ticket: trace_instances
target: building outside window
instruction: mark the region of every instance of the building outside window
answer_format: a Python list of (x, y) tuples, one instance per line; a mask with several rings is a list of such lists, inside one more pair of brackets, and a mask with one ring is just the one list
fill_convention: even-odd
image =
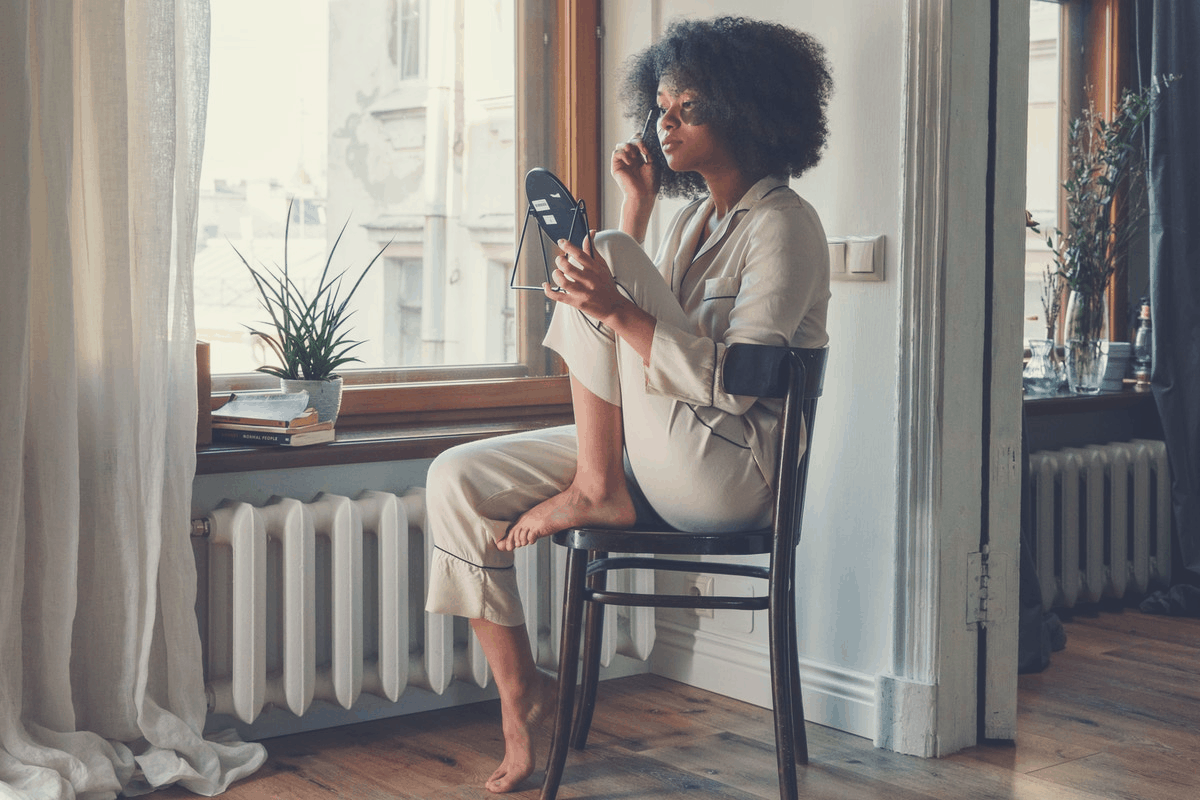
[(401, 80), (415, 80), (420, 78), (422, 73), (422, 63), (421, 59), (423, 52), (421, 33), (421, 10), (422, 0), (399, 0), (397, 27), (399, 73)]
[(385, 333), (384, 352), (387, 363), (401, 366), (422, 364), (422, 351), (421, 328), (423, 264), (421, 258), (388, 258), (384, 265), (385, 279), (386, 310), (394, 316), (395, 323), (388, 326)]
[(262, 0), (254, 3), (212, 0), (212, 67), (195, 275), (198, 337), (211, 342), (213, 373), (247, 373), (271, 355), (253, 342), (247, 327), (266, 324), (253, 285), (234, 248), (253, 263), (282, 264), (284, 227), (289, 202), (295, 202), (289, 236), (288, 271), (301, 286), (315, 280), (344, 224), (331, 269), (355, 275), (381, 247), (386, 251), (355, 295), (352, 336), (365, 341), (356, 351), (365, 370), (492, 364), (512, 375), (544, 375), (546, 358), (526, 342), (526, 365), (519, 364), (518, 316), (544, 317), (543, 304), (522, 302), (497, 275), (497, 264), (510, 263), (515, 248), (517, 180), (515, 0), (462, 0), (456, 3), (415, 0)]
[(1042, 235), (1027, 229), (1025, 245), (1024, 339), (1045, 339), (1046, 330), (1042, 305), (1043, 284), (1046, 268), (1054, 263), (1052, 255), (1045, 242), (1045, 232), (1061, 226), (1058, 217), (1059, 189), (1059, 162), (1062, 109), (1060, 103), (1060, 28), (1061, 6), (1056, 3), (1034, 0), (1030, 5), (1030, 37), (1026, 208), (1041, 227)]

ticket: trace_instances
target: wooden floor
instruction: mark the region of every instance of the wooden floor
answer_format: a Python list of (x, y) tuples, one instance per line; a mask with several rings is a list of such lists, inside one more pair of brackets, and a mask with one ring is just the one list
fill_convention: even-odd
[[(843, 800), (890, 800), (1015, 798), (1057, 800), (1084, 798), (1155, 800), (1200, 799), (1200, 620), (1165, 619), (1128, 611), (1076, 617), (1066, 623), (1068, 644), (1044, 673), (1020, 677), (1018, 741), (976, 747), (948, 758), (927, 761), (879, 750), (863, 739), (815, 725), (808, 725), (811, 764), (800, 769), (801, 797)], [(559, 798), (630, 800), (641, 798), (778, 798), (770, 712), (650, 675), (604, 682), (588, 751), (570, 754)], [(481, 704), (268, 741), (268, 765), (223, 795), (237, 800), (355, 798), (478, 798), (492, 795), (479, 788), (502, 754), (497, 703)], [(540, 771), (513, 798), (537, 798), (541, 778)], [(177, 788), (153, 794), (157, 798), (191, 797)]]

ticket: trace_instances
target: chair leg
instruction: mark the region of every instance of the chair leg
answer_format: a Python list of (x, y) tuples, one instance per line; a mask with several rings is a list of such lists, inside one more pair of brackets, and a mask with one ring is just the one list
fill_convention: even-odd
[(565, 764), (575, 691), (582, 617), (583, 587), (587, 562), (587, 551), (568, 548), (567, 571), (564, 589), (564, 610), (560, 643), (558, 698), (553, 737), (547, 763), (541, 796), (541, 800), (555, 800)]
[(794, 600), (795, 590), (788, 592), (789, 598), (788, 610), (790, 619), (787, 626), (789, 644), (786, 656), (788, 662), (793, 716), (794, 757), (797, 764), (809, 764), (806, 729), (798, 661), (798, 634), (796, 608)]
[[(592, 602), (586, 605), (586, 619), (584, 627), (583, 660), (580, 697), (571, 736), (571, 744), (574, 749), (581, 750), (585, 748), (595, 706), (600, 666), (600, 656), (603, 632), (604, 604)], [(601, 570), (588, 578), (588, 586), (593, 589), (602, 590), (606, 587), (607, 573)], [(607, 553), (596, 551), (591, 554), (592, 560), (606, 557)]]
[[(793, 683), (791, 669), (787, 659), (790, 637), (787, 628), (792, 615), (787, 612), (788, 594), (781, 586), (772, 586), (769, 610), (770, 642), (770, 660), (779, 785), (781, 800), (796, 800), (798, 791), (795, 752), (796, 752), (793, 709)], [(786, 576), (777, 575), (775, 581), (786, 582)]]

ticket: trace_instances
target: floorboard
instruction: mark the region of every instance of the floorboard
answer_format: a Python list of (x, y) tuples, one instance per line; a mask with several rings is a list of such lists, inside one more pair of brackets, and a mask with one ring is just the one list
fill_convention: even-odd
[[(811, 763), (797, 771), (802, 797), (820, 800), (1085, 800), (1097, 798), (1128, 800), (1197, 800), (1200, 788), (1200, 621), (1108, 611), (1079, 613), (1065, 623), (1069, 643), (1043, 673), (1019, 677), (1017, 740), (1010, 743), (987, 743), (943, 759), (925, 760), (880, 750), (864, 739), (812, 724), (808, 726)], [(770, 800), (779, 796), (770, 711), (650, 675), (603, 682), (587, 751), (569, 756), (559, 797), (566, 800), (634, 800), (638, 798), (715, 798), (719, 800)], [(409, 798), (458, 800), (491, 796), (480, 787), (502, 756), (498, 704), (492, 702), (270, 740), (268, 765), (224, 794), (231, 800), (358, 798)], [(537, 798), (540, 770), (512, 798)], [(193, 796), (177, 787), (146, 795), (161, 800)]]

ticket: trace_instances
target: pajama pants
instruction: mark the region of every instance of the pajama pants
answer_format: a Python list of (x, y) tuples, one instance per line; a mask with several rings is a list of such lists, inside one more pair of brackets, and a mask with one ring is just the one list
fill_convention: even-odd
[[(610, 331), (572, 307), (558, 304), (544, 342), (564, 358), (573, 377), (596, 396), (622, 408), (627, 473), (655, 512), (673, 528), (696, 531), (742, 530), (768, 526), (771, 513), (772, 491), (735, 424), (722, 426), (719, 434), (699, 418), (689, 404), (647, 392), (642, 358)], [(427, 532), (434, 544), (426, 609), (430, 612), (485, 619), (509, 627), (525, 623), (517, 588), (513, 555), (494, 546), (525, 511), (567, 489), (575, 473), (577, 448), (574, 425), (476, 441), (453, 448), (436, 458), (427, 474)], [(655, 318), (686, 330), (696, 331), (671, 290), (641, 247), (625, 234), (606, 232), (596, 235), (596, 251), (604, 257), (624, 293)]]

